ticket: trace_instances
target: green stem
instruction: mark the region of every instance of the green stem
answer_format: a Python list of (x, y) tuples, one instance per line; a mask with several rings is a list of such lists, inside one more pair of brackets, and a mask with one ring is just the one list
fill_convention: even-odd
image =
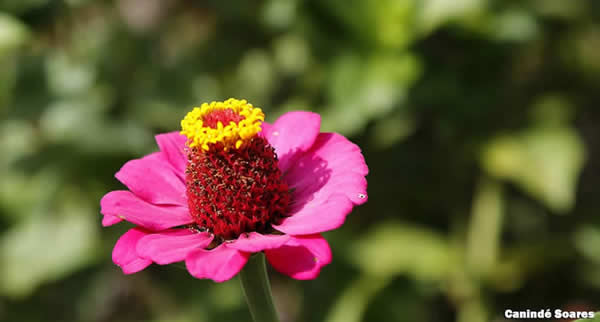
[(254, 322), (279, 322), (273, 301), (270, 284), (266, 269), (265, 258), (264, 253), (258, 253), (250, 257), (250, 258), (240, 274), (241, 285), (251, 314), (253, 318)]

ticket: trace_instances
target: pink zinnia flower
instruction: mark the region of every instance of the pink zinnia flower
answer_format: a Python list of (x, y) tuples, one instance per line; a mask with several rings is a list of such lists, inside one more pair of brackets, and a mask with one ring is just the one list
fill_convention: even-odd
[(319, 233), (339, 228), (354, 206), (367, 201), (365, 176), (369, 171), (358, 146), (337, 133), (320, 133), (320, 115), (309, 112), (292, 112), (285, 114), (272, 124), (266, 123), (262, 111), (243, 100), (230, 99), (224, 102), (213, 102), (194, 109), (182, 120), (182, 131), (156, 135), (159, 151), (126, 163), (115, 175), (129, 190), (111, 191), (101, 199), (102, 225), (109, 226), (124, 220), (137, 225), (120, 237), (113, 250), (112, 259), (127, 274), (138, 272), (154, 262), (161, 265), (184, 261), (190, 274), (197, 278), (208, 278), (218, 282), (229, 280), (241, 270), (252, 253), (264, 251), (268, 261), (275, 269), (296, 279), (312, 279), (317, 277), (322, 267), (330, 263), (331, 253), (328, 243)]

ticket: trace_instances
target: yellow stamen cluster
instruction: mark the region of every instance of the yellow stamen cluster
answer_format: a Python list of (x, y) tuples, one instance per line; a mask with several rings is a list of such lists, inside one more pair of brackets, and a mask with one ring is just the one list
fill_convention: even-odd
[[(239, 100), (231, 98), (223, 102), (218, 102), (204, 103), (199, 107), (195, 107), (192, 111), (187, 114), (181, 122), (182, 131), (180, 133), (188, 137), (188, 145), (191, 147), (200, 147), (207, 152), (210, 148), (209, 145), (217, 143), (222, 143), (225, 149), (234, 147), (238, 149), (247, 141), (257, 135), (261, 130), (261, 124), (264, 120), (264, 115), (261, 109), (253, 106), (245, 100)], [(224, 110), (229, 109), (245, 118), (236, 123), (233, 121), (226, 125), (219, 121), (216, 128), (205, 126), (203, 121), (203, 117), (217, 110)]]

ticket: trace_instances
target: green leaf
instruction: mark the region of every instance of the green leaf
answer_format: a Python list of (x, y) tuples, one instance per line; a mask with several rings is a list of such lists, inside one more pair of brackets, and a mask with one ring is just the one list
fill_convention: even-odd
[(7, 14), (0, 13), (0, 58), (4, 54), (24, 44), (28, 40), (29, 36), (29, 32), (24, 24), (23, 24), (18, 20)]
[(497, 262), (500, 245), (500, 238), (503, 219), (504, 205), (502, 186), (497, 182), (484, 177), (479, 184), (474, 197), (468, 234), (466, 259), (468, 268), (474, 273), (481, 276), (487, 276), (497, 266)]
[(600, 228), (586, 225), (575, 232), (574, 239), (575, 245), (579, 252), (583, 254), (586, 258), (593, 261), (598, 264), (600, 264)]
[(72, 197), (64, 201), (57, 211), (60, 215), (53, 216), (47, 213), (41, 213), (34, 216), (30, 216), (3, 234), (0, 240), (0, 293), (17, 298), (28, 296), (42, 283), (59, 279), (85, 265), (94, 257), (97, 239), (96, 221), (97, 217), (89, 206), (76, 198)]
[(0, 123), (0, 151), (4, 151), (0, 156), (0, 165), (7, 166), (15, 162), (24, 157), (29, 155), (35, 151), (35, 130), (31, 124), (24, 121), (9, 120)]
[(594, 318), (590, 319), (580, 319), (573, 322), (600, 322), (600, 312), (596, 312), (594, 315)]
[(455, 1), (437, 0), (426, 0), (421, 4), (417, 17), (417, 24), (423, 33), (427, 34), (447, 22), (453, 20), (460, 20), (461, 17), (467, 18), (470, 16), (476, 15), (482, 12), (486, 4), (486, 0), (459, 0)]
[(361, 278), (351, 283), (349, 287), (343, 291), (341, 295), (333, 306), (325, 320), (327, 322), (360, 322), (364, 313), (368, 306), (370, 299), (389, 284), (391, 278), (385, 278), (370, 276), (362, 276)]
[(273, 89), (276, 83), (275, 67), (271, 55), (267, 52), (263, 50), (253, 50), (247, 52), (242, 58), (238, 67), (230, 89), (233, 97), (244, 97), (258, 106), (262, 105), (261, 102), (265, 102), (269, 94)]
[(502, 136), (495, 139), (487, 145), (483, 153), (483, 165), (486, 170), (495, 177), (512, 181), (533, 197), (544, 203), (553, 210), (562, 214), (573, 208), (577, 180), (586, 159), (584, 146), (582, 140), (573, 128), (562, 127), (536, 127), (521, 133)]
[(382, 148), (387, 148), (392, 146), (415, 132), (417, 125), (415, 118), (407, 112), (402, 113), (394, 113), (377, 121), (372, 130), (370, 139), (373, 145)]
[(355, 54), (349, 54), (338, 58), (330, 71), (330, 78), (328, 94), (332, 103), (323, 113), (322, 128), (328, 131), (340, 132), (346, 135), (352, 135), (363, 129), (368, 122), (391, 111), (405, 100), (408, 88), (421, 76), (421, 66), (419, 61), (415, 56), (408, 54), (399, 56), (380, 53), (371, 55), (366, 60)]
[(78, 61), (71, 57), (66, 53), (58, 51), (52, 55), (47, 56), (46, 65), (46, 73), (48, 84), (53, 93), (64, 96), (79, 94), (84, 92), (92, 87), (96, 78), (96, 70), (87, 62)]
[(352, 252), (347, 256), (368, 275), (387, 277), (402, 273), (408, 274), (419, 280), (432, 281), (442, 280), (449, 273), (454, 261), (454, 252), (445, 239), (436, 233), (427, 229), (405, 223), (390, 222), (379, 225), (353, 246), (349, 248)]
[(3, 0), (0, 4), (0, 10), (11, 11), (17, 13), (22, 13), (39, 8), (47, 4), (50, 0)]
[(61, 179), (58, 173), (55, 169), (49, 168), (41, 171), (33, 175), (27, 175), (25, 172), (16, 170), (8, 171), (6, 173), (0, 172), (3, 178), (0, 182), (0, 205), (9, 220), (14, 221), (22, 220), (26, 217), (44, 212), (47, 205), (53, 198)]
[(531, 2), (534, 11), (542, 16), (556, 19), (571, 20), (575, 20), (581, 17), (587, 9), (589, 3), (584, 0), (573, 0), (569, 1), (557, 0), (536, 0)]
[(113, 153), (130, 152), (143, 153), (148, 147), (153, 148), (153, 142), (151, 133), (137, 122), (131, 121), (111, 122), (102, 118), (103, 109), (107, 106), (107, 99), (99, 95), (94, 96), (91, 91), (86, 98), (58, 100), (49, 105), (40, 118), (40, 128), (46, 139), (51, 142), (72, 144), (84, 151), (91, 151), (97, 153)]
[(344, 290), (332, 308), (325, 320), (329, 322), (341, 322), (360, 321), (372, 297), (385, 288), (397, 274), (407, 274), (416, 280), (425, 281), (439, 281), (450, 275), (455, 263), (455, 255), (454, 251), (443, 237), (428, 229), (405, 223), (397, 222), (385, 222), (377, 226), (350, 247), (347, 256), (349, 260), (355, 263), (363, 272), (358, 279), (351, 283), (349, 287)]
[(530, 12), (523, 10), (509, 10), (501, 14), (497, 15), (492, 23), (492, 37), (502, 41), (506, 41), (525, 42), (535, 38), (539, 33), (539, 28), (534, 16)]

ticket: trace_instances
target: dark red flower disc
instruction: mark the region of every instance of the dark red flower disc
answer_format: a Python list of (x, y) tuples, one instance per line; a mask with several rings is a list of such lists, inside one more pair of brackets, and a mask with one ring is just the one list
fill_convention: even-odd
[(240, 149), (224, 149), (218, 144), (211, 147), (210, 151), (193, 148), (188, 151), (188, 163), (186, 171), (186, 181), (189, 209), (192, 216), (199, 227), (207, 230), (222, 240), (233, 239), (246, 232), (268, 233), (272, 231), (270, 227), (272, 223), (276, 223), (285, 216), (290, 199), (289, 186), (284, 182), (275, 151), (263, 137), (254, 137)]

